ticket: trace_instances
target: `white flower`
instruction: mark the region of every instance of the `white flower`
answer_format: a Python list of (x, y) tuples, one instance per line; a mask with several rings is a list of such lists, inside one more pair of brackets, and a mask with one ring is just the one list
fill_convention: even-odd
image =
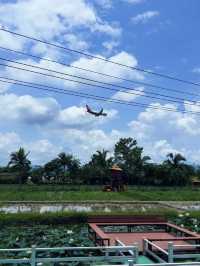
[(196, 228), (199, 226), (196, 224), (193, 226)]
[(29, 250), (25, 253), (30, 254), (33, 252), (30, 250)]
[(184, 227), (184, 225), (182, 224), (179, 226)]
[(181, 218), (182, 216), (183, 218), (183, 214), (182, 214), (177, 215)]
[(189, 216), (190, 215), (187, 211), (187, 213), (185, 213), (185, 216)]
[(73, 234), (73, 231), (71, 230), (67, 230), (67, 234)]
[(69, 243), (75, 242), (73, 241), (75, 240), (71, 238), (69, 241)]

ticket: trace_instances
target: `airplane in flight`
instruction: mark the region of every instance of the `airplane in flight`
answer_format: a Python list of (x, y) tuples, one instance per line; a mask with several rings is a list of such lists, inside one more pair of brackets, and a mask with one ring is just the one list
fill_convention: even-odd
[(91, 114), (97, 117), (102, 116), (108, 116), (106, 115), (108, 114), (103, 112), (103, 108), (98, 112), (92, 111), (90, 107), (87, 105), (86, 106), (86, 111)]

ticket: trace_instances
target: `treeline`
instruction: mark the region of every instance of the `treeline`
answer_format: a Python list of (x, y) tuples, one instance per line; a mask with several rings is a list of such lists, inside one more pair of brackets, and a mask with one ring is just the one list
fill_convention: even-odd
[(137, 145), (137, 141), (131, 138), (122, 138), (115, 144), (113, 156), (109, 156), (109, 152), (105, 150), (97, 151), (92, 155), (90, 160), (88, 163), (81, 165), (80, 160), (74, 157), (73, 155), (62, 152), (54, 159), (41, 166), (33, 167), (29, 159), (29, 155), (22, 147), (17, 151), (10, 154), (10, 159), (8, 165), (0, 168), (0, 183), (17, 183), (21, 184), (25, 183), (44, 184), (70, 184), (103, 185), (111, 183), (111, 173), (110, 169), (114, 163), (123, 169), (123, 173), (129, 185), (145, 185), (168, 186), (184, 186), (191, 183), (192, 178), (200, 176), (200, 168), (187, 164), (186, 159), (183, 155), (170, 153), (166, 155), (166, 160), (159, 164), (153, 163), (152, 164), (150, 156), (143, 156), (143, 148)]

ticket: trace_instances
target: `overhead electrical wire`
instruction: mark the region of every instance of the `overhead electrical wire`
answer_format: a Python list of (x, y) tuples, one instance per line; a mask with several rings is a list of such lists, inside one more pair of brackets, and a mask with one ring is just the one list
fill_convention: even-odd
[(101, 101), (115, 103), (123, 105), (138, 107), (142, 108), (146, 107), (150, 109), (161, 110), (163, 110), (171, 112), (189, 114), (200, 115), (200, 112), (186, 111), (187, 110), (169, 108), (167, 107), (155, 106), (137, 102), (133, 101), (128, 101), (111, 99), (109, 98), (91, 94), (79, 92), (76, 92), (72, 90), (62, 89), (52, 86), (50, 86), (42, 84), (30, 82), (18, 80), (0, 76), (0, 82), (22, 86), (26, 87), (33, 88), (40, 90), (62, 94), (71, 95), (77, 97), (92, 99), (98, 100)]
[(198, 96), (199, 98), (199, 95), (194, 93), (178, 90), (176, 89), (168, 88), (154, 84), (146, 82), (130, 79), (120, 77), (113, 75), (108, 74), (81, 67), (69, 64), (64, 63), (59, 61), (43, 57), (34, 55), (29, 53), (27, 53), (20, 51), (0, 46), (0, 49), (10, 52), (38, 59), (49, 62), (54, 63), (71, 68), (72, 68), (84, 71), (91, 73), (100, 75), (106, 77), (112, 78), (123, 81), (129, 82), (135, 84), (141, 85), (143, 86), (155, 88), (167, 91), (189, 95), (194, 96)]
[[(116, 91), (115, 89), (95, 84), (93, 84), (76, 80), (74, 80), (66, 78), (53, 75), (36, 71), (19, 67), (14, 66), (10, 65), (8, 65), (0, 63), (0, 65), (10, 67), (8, 68), (13, 68), (15, 69), (24, 71), (49, 77), (52, 77), (58, 79), (64, 80), (81, 84), (94, 87), (106, 89), (107, 90)], [(131, 94), (139, 96), (148, 98), (161, 100), (166, 101), (166, 99), (164, 99), (157, 97), (147, 95), (137, 94), (132, 92)], [(198, 104), (195, 103), (195, 104), (188, 102), (183, 103), (187, 105), (197, 106)], [(182, 102), (174, 100), (167, 100), (170, 102), (177, 103), (181, 104)], [(118, 92), (120, 91), (118, 90), (117, 90)]]
[(57, 44), (46, 41), (33, 37), (23, 34), (19, 33), (0, 27), (0, 31), (3, 31), (12, 34), (16, 36), (21, 37), (34, 41), (42, 43), (56, 48), (63, 49), (63, 50), (79, 54), (92, 58), (93, 58), (109, 63), (113, 64), (130, 69), (139, 71), (145, 73), (160, 77), (169, 79), (183, 83), (192, 85), (200, 87), (200, 84), (192, 81), (190, 81), (173, 76), (157, 72), (144, 69), (144, 68), (135, 67), (124, 64), (117, 62), (101, 57), (97, 56), (81, 51), (75, 49), (71, 49)]
[[(4, 64), (0, 63), (0, 65), (24, 71), (31, 72), (37, 74), (64, 80), (72, 82), (78, 83), (89, 86), (93, 86), (104, 89), (117, 92), (122, 92), (126, 94), (130, 94), (147, 98), (154, 99), (171, 102), (176, 103), (183, 103), (180, 101), (186, 101), (185, 104), (188, 105), (199, 105), (199, 103), (192, 100), (185, 99), (176, 97), (168, 96), (166, 96), (161, 94), (153, 93), (156, 95), (161, 96), (166, 98), (162, 98), (160, 97), (147, 95), (137, 89), (133, 89), (126, 87), (109, 83), (98, 81), (91, 79), (65, 73), (63, 72), (56, 71), (52, 69), (45, 68), (24, 63), (13, 60), (2, 58), (0, 56), (0, 60), (7, 61), (16, 64), (26, 66), (37, 69), (44, 70), (49, 72), (53, 72), (59, 74), (77, 78), (82, 80), (81, 81), (77, 80), (73, 80), (71, 79), (58, 76), (41, 72), (36, 71), (24, 68), (13, 66), (9, 64), (9, 65)], [(115, 86), (120, 88), (127, 89), (125, 90), (120, 90), (96, 84), (96, 83), (97, 83), (110, 86)], [(82, 79), (87, 81), (94, 82), (95, 84), (92, 84), (87, 82), (83, 82)], [(131, 90), (131, 91), (125, 91), (127, 90)], [(137, 91), (135, 92), (131, 92), (133, 91)], [(136, 92), (139, 92), (140, 93), (136, 93)]]

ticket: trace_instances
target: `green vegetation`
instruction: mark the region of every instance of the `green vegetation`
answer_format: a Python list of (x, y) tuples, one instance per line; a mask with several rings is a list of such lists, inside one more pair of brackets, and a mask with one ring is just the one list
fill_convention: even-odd
[(190, 187), (178, 188), (162, 187), (164, 188), (155, 187), (129, 187), (128, 191), (122, 192), (102, 192), (101, 187), (97, 186), (72, 186), (70, 187), (66, 185), (24, 185), (0, 185), (0, 201), (77, 201), (75, 202), (88, 200), (92, 202), (97, 201), (170, 201), (198, 201), (200, 198), (200, 190), (192, 190)]
[(153, 208), (145, 213), (142, 211), (134, 211), (128, 212), (124, 211), (118, 212), (120, 211), (112, 211), (112, 213), (98, 212), (81, 212), (83, 213), (77, 212), (65, 212), (45, 213), (41, 214), (37, 213), (25, 213), (9, 214), (1, 213), (0, 218), (0, 224), (1, 228), (12, 226), (19, 226), (48, 225), (53, 226), (60, 225), (64, 225), (68, 226), (68, 224), (83, 224), (87, 223), (88, 216), (111, 215), (127, 215), (142, 216), (140, 215), (147, 216), (152, 215), (165, 217), (166, 219), (175, 223), (181, 226), (182, 225), (191, 229), (196, 232), (200, 232), (200, 211), (180, 212), (174, 210), (170, 210), (158, 208)]
[(3, 227), (0, 232), (0, 248), (25, 248), (33, 246), (31, 245), (35, 245), (38, 247), (44, 247), (77, 246), (82, 246), (80, 245), (89, 246), (93, 246), (93, 243), (88, 239), (87, 228), (86, 224), (77, 224), (75, 225), (70, 224), (66, 225), (42, 225), (24, 226), (20, 226), (14, 227), (16, 226)]
[[(187, 164), (185, 158), (180, 154), (168, 154), (166, 160), (158, 164), (152, 162), (150, 157), (143, 154), (143, 148), (137, 145), (137, 141), (131, 138), (121, 138), (115, 145), (113, 151), (113, 156), (109, 156), (110, 152), (103, 149), (95, 152), (87, 163), (81, 164), (79, 160), (72, 155), (62, 152), (55, 158), (43, 165), (37, 166), (31, 166), (28, 153), (22, 148), (15, 152), (11, 153), (8, 166), (0, 168), (0, 184), (11, 183), (20, 184), (24, 183), (45, 184), (55, 184), (80, 185), (110, 185), (113, 181), (110, 169), (113, 164), (117, 164), (123, 171), (122, 180), (123, 184), (134, 185), (157, 186), (185, 186), (191, 184), (192, 177), (200, 178), (200, 168)], [(121, 197), (129, 198), (130, 196), (126, 194)], [(10, 177), (13, 173), (13, 179)]]

